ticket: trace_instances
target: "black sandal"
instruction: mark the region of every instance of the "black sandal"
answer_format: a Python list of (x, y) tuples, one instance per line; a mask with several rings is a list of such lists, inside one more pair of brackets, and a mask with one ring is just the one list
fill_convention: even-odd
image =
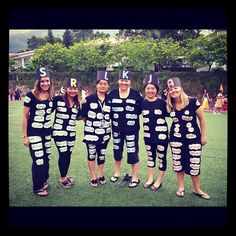
[(74, 179), (71, 177), (67, 176), (67, 179), (70, 183), (72, 186), (74, 183)]
[(34, 194), (41, 197), (45, 197), (49, 194), (48, 193), (46, 190), (42, 189), (34, 191)]
[(97, 181), (97, 179), (91, 179), (90, 184), (91, 187), (95, 187), (94, 188), (98, 186)]
[(60, 183), (61, 187), (65, 188), (66, 189), (70, 188), (71, 186), (71, 184), (68, 180), (67, 178), (65, 181), (60, 180)]
[(103, 185), (106, 184), (106, 180), (104, 176), (102, 176), (98, 178), (99, 184)]

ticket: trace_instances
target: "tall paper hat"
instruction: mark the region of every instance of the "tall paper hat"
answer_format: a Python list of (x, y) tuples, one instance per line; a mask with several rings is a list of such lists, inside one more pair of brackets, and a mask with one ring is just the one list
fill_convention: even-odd
[(180, 79), (177, 77), (171, 77), (173, 78), (169, 78), (167, 81), (167, 88), (169, 89), (173, 87), (182, 87), (181, 84)]
[(118, 79), (123, 79), (130, 80), (131, 78), (131, 71), (128, 69), (122, 69), (124, 70), (120, 70), (118, 75)]
[(77, 82), (78, 81), (74, 78), (66, 78), (66, 88), (71, 87), (77, 88), (78, 87)]
[(158, 73), (156, 72), (152, 73), (150, 73), (146, 74), (143, 83), (144, 81), (144, 85), (151, 84), (155, 85), (159, 85), (159, 80)]
[(109, 79), (111, 79), (111, 73), (103, 69), (99, 69), (98, 71), (97, 69), (97, 78), (96, 79), (97, 81), (104, 80), (108, 82), (109, 82)]
[(49, 71), (47, 67), (40, 67), (36, 69), (36, 75), (37, 79), (40, 79), (44, 77), (50, 77)]

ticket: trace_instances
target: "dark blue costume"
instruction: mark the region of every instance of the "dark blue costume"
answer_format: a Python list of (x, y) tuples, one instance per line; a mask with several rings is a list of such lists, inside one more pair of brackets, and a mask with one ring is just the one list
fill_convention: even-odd
[(139, 116), (141, 113), (140, 104), (143, 99), (142, 95), (136, 90), (130, 88), (130, 92), (127, 98), (120, 98), (119, 93), (119, 89), (115, 89), (110, 91), (109, 95), (110, 95), (112, 109), (111, 110), (112, 128), (114, 148), (114, 158), (118, 161), (122, 159), (123, 148), (124, 144), (124, 139), (126, 142), (128, 157), (127, 163), (131, 164), (135, 164), (139, 161), (138, 152), (139, 148), (138, 147), (139, 131), (140, 127), (139, 120)]
[(170, 131), (170, 145), (172, 153), (173, 163), (173, 170), (177, 172), (183, 171), (187, 174), (194, 176), (200, 175), (201, 150), (202, 149), (201, 140), (201, 135), (199, 127), (197, 123), (196, 115), (196, 111), (200, 106), (200, 104), (196, 98), (189, 98), (189, 104), (184, 108), (180, 110), (174, 109), (170, 112), (170, 116), (173, 121)]
[(104, 164), (105, 160), (105, 155), (107, 146), (110, 139), (111, 133), (110, 120), (110, 116), (111, 108), (109, 96), (106, 93), (104, 102), (99, 99), (96, 93), (86, 97), (86, 102), (82, 106), (82, 110), (81, 117), (85, 118), (84, 133), (84, 137), (83, 142), (85, 142), (87, 146), (88, 154), (88, 160), (93, 161), (98, 155), (97, 161), (97, 165)]
[(75, 104), (70, 108), (66, 103), (64, 97), (65, 96), (57, 96), (53, 98), (53, 103), (55, 111), (55, 117), (53, 127), (53, 137), (57, 148), (59, 153), (59, 159), (58, 161), (60, 173), (62, 177), (66, 177), (70, 163), (71, 158), (71, 154), (75, 143), (76, 135), (76, 120), (77, 122), (79, 115), (80, 117), (80, 107)]
[(32, 169), (33, 189), (34, 191), (38, 190), (42, 188), (49, 177), (49, 160), (51, 152), (51, 136), (52, 132), (51, 125), (51, 114), (53, 110), (53, 103), (50, 99), (44, 100), (38, 100), (31, 91), (26, 94), (24, 101), (24, 106), (30, 107), (29, 117), (27, 125), (27, 135), (30, 143), (29, 148), (32, 160)]
[(159, 160), (159, 169), (165, 172), (167, 164), (166, 156), (168, 145), (168, 127), (165, 118), (167, 116), (169, 116), (166, 109), (166, 103), (163, 99), (159, 98), (156, 100), (151, 102), (145, 99), (141, 102), (141, 107), (143, 118), (144, 139), (146, 148), (148, 155), (148, 167), (156, 167), (156, 154)]

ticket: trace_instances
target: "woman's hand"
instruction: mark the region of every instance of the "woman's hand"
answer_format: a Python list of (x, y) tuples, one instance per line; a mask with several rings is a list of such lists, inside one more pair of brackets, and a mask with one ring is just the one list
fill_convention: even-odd
[(201, 143), (203, 146), (207, 144), (207, 139), (206, 135), (201, 135)]
[(24, 136), (23, 139), (23, 144), (27, 147), (29, 147), (29, 140), (27, 136)]

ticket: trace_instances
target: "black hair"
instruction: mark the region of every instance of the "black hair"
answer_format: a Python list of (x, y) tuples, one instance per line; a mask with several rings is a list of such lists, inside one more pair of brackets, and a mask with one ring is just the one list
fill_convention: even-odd
[[(80, 107), (80, 103), (78, 97), (78, 93), (73, 99), (74, 102), (77, 108)], [(70, 107), (69, 100), (68, 101), (68, 96), (67, 92), (65, 92), (64, 97), (65, 102), (67, 107)]]
[(159, 86), (157, 84), (148, 83), (144, 85), (144, 90), (145, 90), (148, 84), (150, 84), (154, 85), (157, 91), (158, 94), (159, 90)]

